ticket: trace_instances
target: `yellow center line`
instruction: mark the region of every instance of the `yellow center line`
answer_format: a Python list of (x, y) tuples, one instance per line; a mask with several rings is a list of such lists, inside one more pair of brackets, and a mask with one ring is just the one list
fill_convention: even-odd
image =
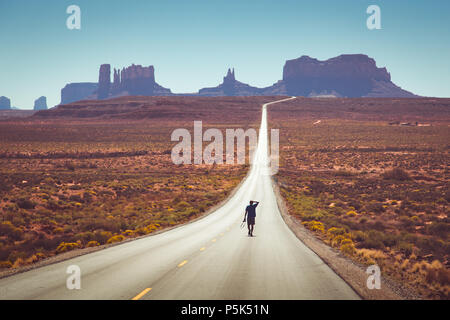
[(216, 239), (214, 239), (210, 241), (215, 242), (216, 242)]
[(203, 251), (207, 248), (203, 247), (199, 249), (201, 250), (199, 251)]
[(139, 300), (141, 298), (151, 290), (153, 289), (151, 288), (147, 288), (144, 290), (136, 296), (133, 298), (131, 299), (134, 300)]
[(178, 267), (181, 267), (185, 265), (185, 264), (189, 261), (185, 260), (179, 264), (178, 263)]

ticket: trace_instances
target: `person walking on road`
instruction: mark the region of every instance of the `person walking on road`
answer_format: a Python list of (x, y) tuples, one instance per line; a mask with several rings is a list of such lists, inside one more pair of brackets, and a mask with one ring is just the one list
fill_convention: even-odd
[(247, 219), (248, 232), (248, 236), (253, 236), (253, 231), (255, 223), (256, 211), (256, 207), (258, 206), (259, 202), (257, 201), (250, 201), (250, 203), (246, 208), (243, 222), (245, 222)]

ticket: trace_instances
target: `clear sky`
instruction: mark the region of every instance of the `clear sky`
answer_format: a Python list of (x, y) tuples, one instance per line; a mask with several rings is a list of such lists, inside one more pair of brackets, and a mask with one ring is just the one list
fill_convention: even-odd
[[(379, 67), (387, 67), (394, 83), (417, 94), (429, 96), (450, 97), (450, 0), (316, 0), (312, 1), (290, 0), (131, 0), (124, 1), (109, 0), (0, 0), (0, 94), (10, 98), (13, 106), (30, 109), (35, 99), (42, 95), (47, 96), (49, 107), (60, 103), (60, 90), (69, 82), (97, 82), (99, 65), (105, 62), (120, 68), (131, 64), (154, 65), (156, 81), (176, 93), (196, 92), (199, 88), (219, 85), (228, 67), (235, 67), (237, 80), (259, 87), (268, 86), (281, 79), (283, 66), (286, 60), (306, 55), (323, 60), (345, 53), (364, 53), (375, 59)], [(382, 30), (368, 30), (366, 26), (367, 8), (371, 3), (381, 7)], [(70, 30), (66, 27), (67, 7), (76, 3), (81, 9), (81, 30)]]

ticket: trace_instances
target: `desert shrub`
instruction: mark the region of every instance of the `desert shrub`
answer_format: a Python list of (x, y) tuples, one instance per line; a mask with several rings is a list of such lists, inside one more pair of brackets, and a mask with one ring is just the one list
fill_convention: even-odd
[(404, 241), (400, 241), (396, 246), (397, 250), (398, 250), (403, 253), (407, 256), (409, 256), (411, 255), (413, 251), (413, 247), (414, 247), (412, 243), (409, 243)]
[(349, 206), (353, 207), (356, 210), (360, 210), (362, 206), (360, 201), (356, 200), (350, 200), (349, 202)]
[(17, 250), (13, 250), (8, 257), (8, 260), (12, 262), (13, 262), (13, 268), (14, 266), (14, 262), (18, 260), (19, 259), (25, 259), (27, 255), (26, 252), (21, 251)]
[(60, 234), (64, 233), (64, 229), (60, 227), (57, 227), (53, 229), (53, 233), (56, 234)]
[(416, 246), (420, 249), (422, 254), (430, 254), (430, 253), (436, 256), (437, 257), (442, 256), (449, 253), (450, 251), (450, 245), (442, 240), (436, 239), (432, 237), (419, 237), (416, 242)]
[(81, 230), (86, 231), (102, 230), (114, 232), (115, 233), (120, 231), (120, 225), (113, 220), (108, 219), (97, 218), (93, 218), (95, 219), (89, 219), (82, 221), (80, 226)]
[(98, 246), (101, 244), (97, 241), (89, 241), (86, 246), (89, 247), (93, 247)]
[(334, 171), (335, 176), (348, 177), (354, 176), (354, 174), (352, 172), (341, 169), (340, 170)]
[(400, 168), (394, 168), (394, 169), (386, 171), (382, 174), (383, 179), (388, 180), (404, 181), (409, 180), (411, 179), (408, 173), (402, 169)]
[(178, 210), (182, 210), (187, 208), (190, 207), (190, 204), (184, 201), (179, 201), (175, 206)]
[(92, 202), (93, 198), (93, 195), (89, 192), (84, 192), (83, 195), (82, 200), (83, 198), (83, 201), (88, 203)]
[(134, 235), (134, 231), (132, 230), (126, 229), (128, 230), (126, 230), (122, 233), (126, 236), (132, 236)]
[(12, 231), (13, 233), (14, 227), (10, 221), (8, 221), (0, 223), (0, 234), (5, 235), (9, 235)]
[(36, 214), (44, 217), (50, 217), (54, 214), (49, 210), (44, 208), (40, 208), (42, 209), (37, 210)]
[(366, 232), (364, 239), (360, 242), (360, 246), (364, 248), (373, 249), (384, 249), (383, 238), (383, 233), (380, 232), (375, 230), (370, 230), (367, 234)]
[(306, 194), (313, 194), (317, 196), (318, 195), (321, 193), (326, 192), (328, 189), (327, 185), (321, 181), (319, 180), (314, 180), (310, 182), (308, 186), (310, 191), (311, 192), (306, 192)]
[(368, 212), (381, 213), (386, 211), (386, 209), (383, 205), (383, 203), (379, 202), (371, 202), (365, 206), (366, 211)]
[(333, 238), (338, 235), (344, 235), (346, 232), (344, 228), (343, 228), (332, 227), (327, 230), (327, 235), (331, 238)]
[(363, 231), (359, 231), (359, 230), (357, 231), (352, 231), (352, 238), (356, 241), (363, 241), (365, 238), (365, 233)]
[(32, 241), (31, 241), (27, 244), (31, 247), (38, 248), (42, 248), (46, 250), (53, 250), (64, 240), (60, 237), (56, 237), (54, 238), (40, 238), (36, 240)]
[(405, 216), (400, 216), (399, 220), (400, 220), (402, 226), (408, 230), (411, 230), (414, 224), (412, 220), (409, 217)]
[(5, 221), (0, 224), (0, 235), (5, 235), (12, 240), (17, 241), (22, 239), (23, 237), (23, 233), (22, 229), (16, 227), (9, 221)]
[(345, 212), (345, 210), (341, 207), (337, 205), (336, 206), (329, 208), (329, 210), (328, 211), (333, 214), (337, 216), (340, 216), (344, 214)]
[(353, 245), (353, 241), (349, 238), (349, 234), (340, 234), (342, 235), (338, 235), (331, 240), (331, 243), (333, 247), (339, 247), (345, 244), (349, 244), (349, 243)]
[(69, 251), (76, 249), (80, 247), (80, 244), (75, 242), (76, 243), (71, 243), (61, 242), (59, 246), (56, 248), (56, 252), (61, 253)]
[(370, 229), (381, 231), (385, 230), (385, 227), (382, 221), (378, 220), (373, 223), (368, 224)]
[(316, 212), (308, 213), (304, 213), (302, 214), (302, 218), (303, 220), (312, 221), (322, 220), (325, 216), (326, 215), (324, 212), (320, 211), (314, 211)]
[(12, 268), (17, 268), (26, 264), (26, 262), (24, 258), (17, 258), (14, 263), (13, 262)]
[(8, 212), (17, 212), (19, 208), (17, 204), (15, 203), (9, 203), (11, 204), (6, 204), (4, 208), (2, 209)]
[(79, 203), (83, 203), (84, 201), (80, 195), (71, 195), (69, 198), (70, 201), (78, 202)]
[(362, 224), (364, 224), (368, 221), (366, 217), (361, 217), (363, 218), (359, 219), (359, 223)]
[(370, 265), (381, 262), (385, 259), (387, 258), (386, 254), (383, 252), (379, 250), (365, 249), (356, 249), (355, 252), (356, 254), (363, 263)]
[(64, 165), (65, 168), (71, 171), (74, 171), (75, 170), (75, 166), (72, 162), (68, 161), (66, 161)]
[(0, 261), (0, 269), (5, 268), (10, 268), (12, 267), (12, 263), (9, 261)]
[(354, 244), (351, 242), (347, 242), (342, 244), (340, 250), (345, 254), (352, 256), (355, 252), (356, 250)]
[(324, 226), (322, 222), (313, 220), (311, 221), (307, 221), (301, 223), (309, 228), (311, 231), (324, 232)]
[(122, 235), (116, 235), (114, 236), (113, 236), (107, 240), (107, 242), (108, 244), (120, 242), (124, 240), (126, 238)]
[(16, 204), (17, 204), (19, 208), (26, 209), (34, 209), (36, 204), (32, 201), (28, 199), (24, 198), (21, 198), (16, 200)]
[(447, 238), (450, 232), (450, 225), (449, 223), (441, 222), (433, 222), (433, 223), (427, 226), (427, 232), (430, 234), (438, 236), (445, 239)]
[(94, 239), (94, 233), (89, 231), (85, 232), (79, 233), (74, 236), (75, 240), (80, 241), (82, 241), (84, 243), (88, 242)]
[(1, 245), (0, 248), (0, 261), (5, 260), (8, 258), (12, 250), (12, 248), (7, 246)]
[(358, 215), (356, 211), (352, 210), (351, 210), (347, 212), (346, 215), (352, 217), (354, 217)]
[(104, 244), (106, 243), (108, 239), (112, 237), (112, 233), (107, 231), (95, 231), (93, 240), (94, 240), (100, 243), (100, 244)]
[(428, 266), (426, 276), (426, 280), (429, 284), (434, 282), (442, 285), (446, 285), (450, 284), (450, 271), (437, 260), (435, 260), (431, 263), (432, 264)]

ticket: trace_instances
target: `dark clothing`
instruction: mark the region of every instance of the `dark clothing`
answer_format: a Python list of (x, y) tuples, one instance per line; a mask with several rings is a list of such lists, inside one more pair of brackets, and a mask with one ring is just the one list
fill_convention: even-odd
[(248, 217), (247, 220), (247, 224), (250, 225), (254, 225), (255, 223), (255, 217)]
[(247, 217), (250, 218), (255, 218), (256, 216), (256, 210), (255, 210), (258, 204), (259, 203), (254, 203), (256, 204), (249, 205), (246, 207)]

